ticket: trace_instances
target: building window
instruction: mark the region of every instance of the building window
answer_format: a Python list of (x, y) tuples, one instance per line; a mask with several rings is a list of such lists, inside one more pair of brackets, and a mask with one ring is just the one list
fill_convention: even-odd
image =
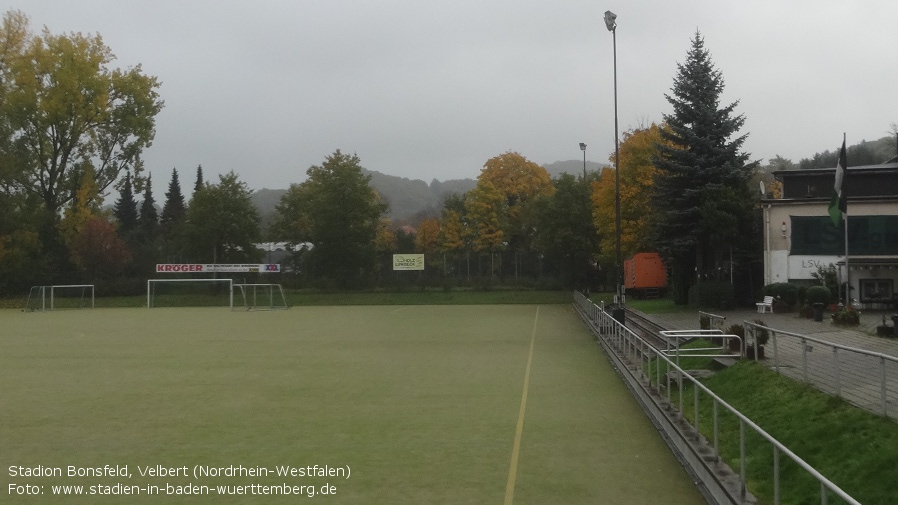
[(860, 302), (874, 302), (891, 300), (893, 296), (893, 280), (889, 279), (860, 279)]

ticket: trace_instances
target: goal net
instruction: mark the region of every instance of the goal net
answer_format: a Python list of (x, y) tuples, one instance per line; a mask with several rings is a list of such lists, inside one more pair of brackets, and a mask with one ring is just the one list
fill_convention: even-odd
[(32, 286), (25, 304), (24, 311), (39, 311), (63, 309), (71, 309), (94, 308), (95, 304), (95, 293), (93, 284), (86, 284), (82, 285), (58, 285)]
[(233, 284), (233, 289), (235, 293), (235, 303), (234, 308), (240, 308), (242, 302), (242, 308), (249, 310), (284, 310), (288, 308), (282, 286), (279, 284), (244, 284)]
[(184, 307), (207, 306), (221, 306), (233, 308), (233, 279), (147, 279), (147, 307)]

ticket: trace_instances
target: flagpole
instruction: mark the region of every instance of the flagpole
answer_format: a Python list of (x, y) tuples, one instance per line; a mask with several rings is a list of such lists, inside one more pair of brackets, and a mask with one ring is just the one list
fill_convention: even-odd
[[(848, 231), (848, 220), (847, 205), (843, 215), (844, 226), (845, 248), (846, 283), (846, 307), (850, 309), (852, 305), (850, 294), (850, 277)], [(847, 185), (844, 185), (844, 177), (843, 182), (842, 193), (847, 200)], [(846, 140), (846, 133), (843, 131), (843, 146), (845, 146)], [(847, 173), (847, 157), (845, 165), (843, 168)]]
[(849, 309), (851, 306), (850, 287), (849, 251), (848, 244), (848, 215), (846, 210), (844, 217), (845, 254), (846, 278), (846, 305)]

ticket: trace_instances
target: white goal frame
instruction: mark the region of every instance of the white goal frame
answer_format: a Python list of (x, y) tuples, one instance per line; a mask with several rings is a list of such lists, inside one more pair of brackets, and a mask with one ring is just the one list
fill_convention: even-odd
[(148, 279), (147, 284), (147, 308), (152, 308), (152, 291), (154, 283), (197, 283), (218, 282), (227, 283), (229, 296), (229, 307), (233, 309), (234, 292), (233, 289), (233, 279), (227, 278), (220, 278), (216, 279), (206, 278), (204, 279)]
[[(54, 285), (32, 286), (27, 297), (25, 307), (23, 310), (28, 311), (33, 295), (35, 299), (40, 299), (40, 309), (35, 308), (33, 311), (38, 311), (55, 310), (56, 290), (66, 288), (82, 288), (82, 300), (84, 297), (83, 290), (89, 288), (90, 292), (90, 308), (95, 308), (95, 285), (91, 284), (73, 284), (69, 285)], [(49, 310), (47, 307), (47, 293), (49, 290)]]
[[(243, 308), (249, 311), (274, 310), (286, 310), (288, 307), (282, 284), (274, 284), (262, 283), (258, 284), (236, 283), (232, 285), (232, 290), (238, 290), (242, 296), (243, 304)], [(267, 298), (268, 306), (258, 304), (260, 297), (263, 304)], [(275, 302), (279, 298), (283, 305), (276, 305)]]

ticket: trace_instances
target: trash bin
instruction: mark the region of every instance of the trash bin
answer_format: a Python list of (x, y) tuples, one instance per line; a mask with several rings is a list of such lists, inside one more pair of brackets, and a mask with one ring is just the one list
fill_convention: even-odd
[(823, 313), (824, 303), (813, 303), (814, 322), (821, 322), (823, 319)]
[(622, 325), (625, 325), (625, 308), (619, 305), (618, 305), (613, 308), (612, 312), (612, 316), (616, 321)]

